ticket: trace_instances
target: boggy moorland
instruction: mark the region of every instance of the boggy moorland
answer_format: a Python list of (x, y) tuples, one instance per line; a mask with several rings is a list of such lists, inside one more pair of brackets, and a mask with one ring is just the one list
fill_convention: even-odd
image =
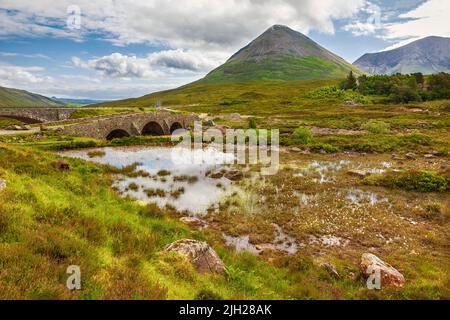
[[(160, 100), (174, 112), (195, 112), (205, 121), (217, 128), (277, 128), (281, 131), (280, 170), (275, 176), (260, 176), (258, 166), (226, 166), (190, 172), (181, 172), (162, 166), (152, 171), (138, 163), (115, 165), (102, 160), (108, 152), (102, 147), (150, 149), (170, 147), (170, 137), (131, 137), (107, 142), (80, 137), (60, 136), (52, 131), (0, 136), (0, 217), (0, 298), (89, 299), (441, 299), (450, 298), (449, 209), (449, 99), (417, 99), (407, 102), (397, 101), (383, 95), (342, 89), (334, 79), (284, 82), (257, 82), (246, 84), (200, 84), (147, 97), (148, 101)], [(164, 252), (165, 246), (181, 239), (193, 239), (206, 242), (217, 252), (225, 267), (223, 273), (199, 273), (189, 259), (181, 255)], [(369, 290), (360, 269), (361, 255), (371, 252), (398, 270), (404, 277), (404, 286), (385, 286), (380, 290)], [(197, 212), (188, 206), (178, 206), (191, 191), (203, 187), (206, 181), (209, 186), (225, 191)], [(83, 271), (83, 290), (70, 292), (66, 287), (66, 267), (72, 264), (80, 265)], [(141, 101), (127, 104), (129, 108), (142, 108), (150, 103)], [(72, 157), (67, 151), (84, 154), (82, 159)]]

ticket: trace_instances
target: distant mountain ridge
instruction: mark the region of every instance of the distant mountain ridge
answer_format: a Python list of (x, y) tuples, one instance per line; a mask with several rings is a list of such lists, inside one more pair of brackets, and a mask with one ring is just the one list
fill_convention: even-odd
[(0, 107), (60, 107), (65, 105), (61, 103), (44, 96), (26, 91), (12, 88), (0, 87)]
[(109, 102), (106, 100), (101, 100), (83, 99), (77, 99), (63, 98), (51, 97), (52, 100), (65, 104), (71, 104), (88, 105), (101, 103), (105, 102)]
[(322, 47), (306, 36), (285, 26), (279, 25), (274, 25), (257, 38), (236, 53), (224, 64), (209, 73), (201, 82), (242, 82), (260, 80), (299, 80), (319, 78), (338, 78), (345, 77), (351, 70), (357, 73), (361, 73), (358, 69), (340, 57)]
[(450, 72), (450, 38), (432, 36), (421, 39), (399, 48), (392, 50), (376, 53), (369, 53), (364, 55), (354, 62), (354, 66), (371, 74), (388, 74), (403, 73), (403, 74), (420, 72), (424, 74), (430, 74), (440, 72)]

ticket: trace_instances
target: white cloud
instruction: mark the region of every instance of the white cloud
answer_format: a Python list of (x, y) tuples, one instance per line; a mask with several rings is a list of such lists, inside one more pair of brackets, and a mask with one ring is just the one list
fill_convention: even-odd
[[(140, 59), (135, 56), (131, 56), (123, 55), (119, 53), (113, 53), (113, 54), (96, 59), (91, 60), (88, 62), (88, 66), (93, 69), (100, 71), (104, 74), (108, 76), (122, 78), (150, 78), (156, 76), (157, 72), (152, 69), (147, 59)], [(72, 59), (79, 64), (81, 63), (75, 58)]]
[[(333, 19), (350, 18), (363, 6), (366, 0), (239, 0), (191, 0), (182, 2), (173, 0), (125, 0), (121, 1), (105, 0), (94, 1), (84, 0), (73, 1), (69, 0), (20, 0), (2, 0), (0, 7), (15, 13), (13, 14), (0, 11), (0, 18), (2, 25), (0, 36), (16, 35), (70, 37), (81, 40), (85, 34), (103, 32), (105, 38), (118, 44), (140, 43), (145, 42), (167, 44), (170, 48), (197, 49), (212, 51), (223, 50), (231, 53), (273, 24), (285, 24), (306, 33), (313, 29), (327, 33), (334, 33)], [(66, 8), (73, 4), (79, 5), (82, 13), (80, 31), (65, 28), (67, 17)]]
[(366, 36), (374, 34), (378, 30), (382, 27), (381, 22), (381, 13), (382, 15), (381, 9), (378, 5), (368, 2), (364, 6), (360, 11), (360, 18), (357, 20), (344, 26), (343, 29), (350, 32), (356, 36)]
[(0, 52), (0, 56), (5, 57), (21, 57), (33, 59), (39, 58), (37, 59), (43, 59), (50, 60), (50, 57), (46, 55), (42, 54), (25, 54), (13, 52)]
[(162, 51), (149, 55), (148, 59), (150, 64), (157, 67), (162, 67), (174, 69), (193, 71), (193, 72), (206, 71), (211, 70), (216, 64), (214, 60), (204, 57), (200, 54), (195, 52), (189, 52), (179, 49), (177, 50), (172, 50)]
[(167, 50), (153, 53), (144, 58), (139, 58), (133, 55), (125, 55), (118, 53), (114, 53), (110, 55), (85, 61), (75, 56), (71, 58), (72, 64), (76, 67), (80, 68), (97, 70), (106, 76), (116, 78), (138, 78), (147, 79), (165, 76), (173, 71), (185, 71), (200, 75), (212, 69), (216, 64), (216, 59), (209, 57), (203, 57), (200, 53), (196, 52), (184, 51), (179, 49), (177, 50)]
[(12, 65), (0, 64), (0, 85), (7, 87), (15, 87), (18, 85), (26, 85), (31, 84), (42, 83), (50, 78), (40, 74), (45, 70), (40, 67), (23, 67)]
[(431, 36), (437, 36), (450, 37), (450, 25), (448, 21), (450, 14), (450, 1), (446, 0), (427, 0), (415, 8), (405, 13), (395, 16), (386, 14), (375, 5), (367, 2), (366, 7), (361, 10), (359, 19), (343, 27), (343, 29), (350, 32), (356, 36), (363, 36), (374, 35), (393, 44), (383, 50), (384, 51), (394, 49), (405, 45), (424, 37)]
[(386, 39), (399, 39), (412, 38), (412, 40), (432, 35), (435, 36), (439, 36), (450, 37), (450, 25), (449, 21), (450, 13), (450, 1), (446, 0), (429, 0), (415, 9), (406, 13), (400, 15), (399, 18), (407, 20), (401, 22), (384, 25), (385, 32), (384, 37)]

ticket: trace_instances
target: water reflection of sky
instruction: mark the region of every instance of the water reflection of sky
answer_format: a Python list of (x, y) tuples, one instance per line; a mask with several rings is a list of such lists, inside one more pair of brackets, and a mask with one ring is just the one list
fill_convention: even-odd
[[(114, 184), (123, 196), (131, 196), (139, 200), (156, 203), (161, 207), (168, 205), (175, 207), (179, 211), (187, 211), (192, 214), (206, 214), (208, 208), (219, 202), (221, 198), (236, 190), (227, 178), (214, 179), (205, 176), (207, 172), (222, 169), (227, 161), (234, 156), (225, 154), (212, 148), (193, 151), (187, 149), (182, 150), (181, 154), (173, 153), (173, 148), (167, 147), (131, 147), (129, 148), (108, 148), (92, 150), (80, 150), (64, 152), (64, 156), (73, 157), (110, 165), (120, 168), (139, 163), (137, 169), (151, 173), (151, 177), (125, 177), (117, 180)], [(159, 189), (165, 192), (166, 196), (148, 196), (146, 190), (154, 190)], [(180, 176), (197, 177), (197, 181), (189, 183), (188, 181), (174, 181), (174, 177), (182, 177)], [(104, 151), (104, 156), (90, 158), (88, 153), (94, 151)], [(157, 173), (162, 170), (170, 171), (170, 175), (165, 177), (158, 177)], [(169, 194), (180, 189), (185, 190), (176, 197)], [(138, 186), (138, 190), (131, 190), (129, 187), (132, 182)]]

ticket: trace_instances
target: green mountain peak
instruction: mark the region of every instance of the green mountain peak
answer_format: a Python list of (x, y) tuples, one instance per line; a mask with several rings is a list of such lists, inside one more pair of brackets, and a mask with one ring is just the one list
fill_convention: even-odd
[(342, 78), (351, 70), (357, 73), (361, 73), (358, 69), (301, 33), (293, 30), (286, 26), (274, 25), (253, 41), (233, 55), (227, 62), (211, 72), (199, 82), (242, 82), (258, 80), (299, 80), (319, 78)]

